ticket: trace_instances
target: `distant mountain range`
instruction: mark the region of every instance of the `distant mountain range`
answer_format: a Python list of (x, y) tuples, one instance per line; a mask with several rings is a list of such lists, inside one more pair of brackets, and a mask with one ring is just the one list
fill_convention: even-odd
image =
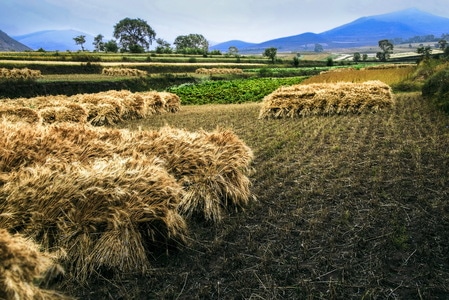
[[(262, 53), (266, 48), (273, 47), (277, 48), (279, 52), (298, 52), (306, 50), (313, 51), (315, 44), (320, 44), (325, 49), (349, 48), (363, 46), (377, 46), (379, 40), (400, 38), (407, 39), (416, 36), (433, 35), (437, 38), (449, 33), (449, 18), (437, 16), (417, 9), (412, 8), (386, 14), (363, 17), (354, 21), (318, 34), (309, 32), (297, 35), (279, 38), (259, 43), (249, 43), (244, 41), (234, 40), (221, 43), (211, 46), (209, 50), (217, 50), (226, 53), (231, 46), (237, 47), (240, 53)], [(0, 51), (7, 51), (37, 50), (41, 48), (48, 51), (58, 50), (63, 51), (67, 50), (74, 51), (81, 50), (81, 46), (76, 44), (73, 38), (80, 35), (86, 35), (86, 42), (83, 47), (87, 50), (93, 50), (93, 36), (85, 33), (73, 30), (47, 30), (14, 37), (16, 44), (12, 42), (6, 34), (0, 31)]]
[(12, 38), (2, 31), (0, 29), (0, 51), (27, 51), (32, 49), (23, 44)]
[(86, 43), (82, 46), (84, 46), (85, 50), (93, 50), (94, 48), (93, 44), (94, 37), (88, 34), (79, 31), (73, 30), (48, 30), (44, 31), (41, 31), (19, 36), (12, 37), (17, 40), (17, 41), (26, 45), (34, 50), (37, 50), (41, 48), (47, 51), (53, 51), (57, 50), (64, 51), (68, 50), (73, 51), (81, 50), (81, 46), (76, 44), (73, 38), (81, 35), (85, 35)]
[(328, 49), (349, 48), (363, 46), (377, 45), (379, 40), (400, 38), (407, 39), (415, 36), (428, 35), (433, 35), (440, 38), (442, 34), (449, 34), (449, 18), (441, 17), (413, 8), (391, 13), (360, 18), (354, 21), (324, 32), (318, 34), (310, 32), (271, 40), (262, 43), (256, 44), (247, 43), (243, 41), (237, 41), (242, 47), (237, 46), (231, 41), (214, 45), (209, 49), (227, 52), (230, 46), (234, 46), (238, 48), (240, 53), (261, 53), (265, 49), (269, 47), (274, 47), (278, 49), (278, 52), (286, 52), (310, 50), (313, 51), (315, 44), (321, 44), (324, 49)]

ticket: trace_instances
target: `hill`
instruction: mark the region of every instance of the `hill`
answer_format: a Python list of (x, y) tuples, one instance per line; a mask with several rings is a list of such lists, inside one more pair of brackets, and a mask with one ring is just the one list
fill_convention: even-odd
[(14, 37), (16, 40), (27, 45), (33, 49), (36, 50), (41, 48), (48, 51), (53, 51), (58, 50), (63, 51), (67, 50), (74, 51), (81, 50), (80, 46), (76, 44), (73, 38), (77, 36), (84, 35), (86, 40), (84, 47), (87, 50), (93, 50), (93, 44), (94, 37), (88, 34), (79, 31), (73, 30), (48, 30), (44, 31), (40, 31), (28, 34)]
[[(238, 49), (242, 53), (261, 53), (265, 48), (272, 47), (276, 47), (281, 52), (302, 51), (305, 49), (309, 49), (315, 44), (320, 44), (325, 48), (331, 49), (352, 47), (377, 45), (378, 41), (382, 39), (391, 39), (400, 38), (407, 39), (415, 36), (426, 35), (434, 35), (436, 38), (448, 32), (449, 24), (449, 18), (440, 17), (414, 8), (408, 9), (380, 15), (369, 16), (360, 18), (348, 23), (327, 31), (318, 34), (314, 33), (305, 33), (271, 40), (261, 43), (243, 47)], [(225, 42), (211, 47), (212, 50), (228, 51), (221, 46), (229, 42)]]
[(6, 33), (0, 30), (0, 51), (27, 51), (32, 50), (32, 49), (7, 35)]

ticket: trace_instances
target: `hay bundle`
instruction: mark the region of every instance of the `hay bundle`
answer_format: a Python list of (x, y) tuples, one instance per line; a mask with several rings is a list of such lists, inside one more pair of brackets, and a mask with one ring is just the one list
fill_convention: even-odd
[[(124, 130), (103, 129), (84, 126), (76, 126), (69, 123), (62, 123), (57, 125), (32, 127), (14, 125), (0, 126), (0, 172), (10, 172), (34, 164), (42, 164), (52, 157), (64, 162), (80, 161), (86, 164), (95, 159), (102, 158), (106, 159), (111, 158), (114, 154), (137, 159), (143, 155), (156, 156), (164, 161), (164, 166), (183, 188), (184, 192), (179, 207), (180, 211), (187, 216), (195, 214), (201, 215), (210, 220), (219, 221), (226, 210), (230, 207), (243, 207), (251, 200), (250, 189), (250, 182), (248, 176), (253, 155), (250, 149), (231, 131), (219, 130), (210, 133), (202, 131), (193, 132), (167, 127), (163, 128), (158, 131), (147, 131), (131, 132)], [(15, 149), (24, 149), (19, 152)]]
[(3, 212), (13, 217), (0, 217), (0, 225), (17, 230), (40, 241), (45, 248), (61, 247), (67, 251), (67, 258), (61, 258), (64, 265), (77, 280), (84, 281), (93, 273), (103, 270), (137, 273), (143, 273), (150, 269), (150, 254), (164, 247), (175, 246), (186, 243), (187, 228), (183, 218), (178, 214), (176, 209), (183, 192), (181, 187), (172, 176), (167, 173), (159, 159), (141, 157), (137, 159), (115, 156), (107, 160), (96, 160), (88, 165), (77, 163), (68, 164), (53, 160), (43, 165), (22, 169), (12, 175), (13, 178), (0, 189), (0, 198), (4, 204)]
[(25, 238), (18, 234), (14, 235), (9, 234), (5, 229), (0, 229), (0, 299), (21, 299), (25, 300), (42, 299), (69, 299), (69, 298), (50, 290), (44, 290), (35, 285), (35, 282), (51, 276), (62, 270), (54, 261), (54, 257), (47, 253), (39, 251), (39, 246), (30, 240)]
[[(111, 157), (115, 150), (115, 145), (101, 139), (101, 134), (92, 127), (69, 123), (63, 123), (53, 124), (49, 126), (33, 125), (22, 123), (11, 123), (3, 120), (0, 124), (0, 172), (6, 173), (35, 164), (43, 164), (47, 159), (56, 158), (67, 163), (75, 161), (88, 162), (95, 158)], [(113, 134), (114, 130), (110, 130), (109, 136)]]
[(17, 69), (19, 68), (8, 69), (4, 68), (0, 68), (0, 79), (2, 78), (11, 79), (32, 80), (42, 77), (41, 72), (40, 70), (32, 70), (27, 68)]
[(162, 100), (164, 110), (167, 112), (175, 113), (179, 111), (181, 106), (181, 102), (180, 97), (175, 94), (167, 92), (159, 92), (159, 94)]
[(164, 160), (169, 173), (173, 175), (183, 187), (185, 191), (179, 207), (180, 212), (186, 216), (199, 215), (207, 220), (220, 221), (225, 211), (231, 207), (240, 208), (245, 206), (251, 199), (250, 182), (247, 176), (250, 170), (249, 166), (253, 156), (251, 149), (244, 144), (235, 134), (227, 130), (217, 130), (211, 133), (203, 131), (195, 132), (188, 132), (184, 130), (165, 127), (156, 132), (141, 131), (130, 136), (127, 141), (121, 144), (123, 155), (131, 155), (132, 152), (153, 154)]
[(143, 77), (147, 76), (147, 72), (138, 69), (128, 68), (103, 68), (102, 73), (103, 75), (112, 76), (132, 76)]
[(67, 103), (63, 106), (59, 106), (47, 107), (43, 108), (38, 111), (39, 114), (42, 118), (43, 123), (50, 124), (56, 122), (66, 122), (83, 123), (87, 122), (88, 115), (87, 110), (80, 105), (75, 103)]
[(151, 91), (147, 92), (141, 92), (140, 94), (144, 101), (146, 109), (147, 107), (147, 112), (150, 114), (156, 114), (164, 112), (164, 103), (161, 96), (158, 92), (154, 91)]
[(6, 120), (10, 122), (24, 122), (33, 124), (37, 124), (41, 122), (39, 115), (37, 112), (31, 109), (26, 107), (12, 106), (0, 106), (0, 118)]
[(195, 73), (200, 74), (210, 75), (215, 74), (242, 74), (243, 72), (243, 70), (242, 69), (234, 68), (200, 68), (196, 70)]
[(359, 113), (367, 111), (373, 112), (390, 107), (394, 104), (394, 98), (390, 87), (384, 83), (379, 81), (369, 81), (362, 83), (351, 83), (347, 82), (329, 83), (320, 83), (304, 85), (296, 85), (288, 87), (282, 87), (272, 93), (264, 98), (258, 119), (271, 117), (275, 118), (304, 116), (321, 114), (324, 115), (350, 113)]

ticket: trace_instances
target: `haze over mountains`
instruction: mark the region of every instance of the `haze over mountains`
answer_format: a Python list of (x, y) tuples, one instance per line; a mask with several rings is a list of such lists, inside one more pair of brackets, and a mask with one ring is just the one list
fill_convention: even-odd
[[(385, 14), (363, 17), (354, 21), (321, 33), (314, 33), (308, 32), (292, 36), (278, 38), (257, 44), (234, 40), (221, 43), (211, 46), (209, 50), (219, 50), (224, 53), (232, 46), (237, 47), (240, 53), (262, 53), (267, 47), (275, 47), (280, 52), (302, 51), (306, 50), (313, 51), (315, 44), (321, 44), (324, 49), (349, 48), (363, 46), (377, 46), (378, 40), (400, 38), (407, 39), (415, 36), (432, 35), (438, 38), (443, 34), (449, 34), (449, 18), (438, 16), (413, 8)], [(22, 46), (28, 47), (34, 50), (43, 49), (49, 51), (59, 50), (64, 51), (68, 50), (72, 51), (81, 50), (80, 46), (76, 44), (73, 38), (80, 35), (86, 35), (86, 42), (83, 47), (87, 50), (93, 50), (93, 36), (82, 32), (71, 30), (48, 30), (12, 37), (20, 44), (16, 44), (17, 48), (3, 47), (5, 36), (0, 34), (0, 51), (21, 51), (26, 50)], [(10, 39), (8, 43), (12, 45)]]

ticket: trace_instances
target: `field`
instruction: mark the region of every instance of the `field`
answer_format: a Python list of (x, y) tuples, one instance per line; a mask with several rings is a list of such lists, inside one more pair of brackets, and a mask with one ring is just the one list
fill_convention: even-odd
[[(254, 155), (249, 176), (251, 193), (258, 201), (251, 201), (242, 208), (224, 211), (219, 222), (198, 217), (186, 219), (189, 234), (183, 238), (188, 241), (173, 248), (168, 246), (143, 259), (147, 264), (143, 273), (136, 274), (129, 265), (126, 272), (110, 272), (91, 268), (85, 282), (70, 279), (71, 275), (62, 276), (42, 287), (82, 299), (447, 299), (449, 295), (449, 218), (448, 191), (449, 181), (449, 117), (416, 92), (394, 94), (394, 105), (382, 111), (323, 115), (315, 114), (295, 118), (259, 119), (262, 103), (258, 100), (238, 104), (238, 95), (271, 78), (247, 79), (237, 79), (240, 85), (245, 81), (250, 85), (232, 89), (232, 82), (207, 80), (195, 86), (200, 90), (190, 90), (191, 85), (179, 86), (182, 108), (176, 113), (156, 114), (144, 119), (126, 119), (103, 130), (126, 130), (121, 139), (135, 136), (134, 144), (140, 147), (146, 145), (143, 132), (157, 131), (168, 126), (191, 132), (208, 132), (230, 130), (249, 147)], [(363, 73), (363, 80), (390, 80), (389, 85), (411, 77), (412, 70), (382, 69), (365, 76), (365, 71), (353, 70), (345, 71), (356, 77)], [(144, 190), (147, 177), (149, 184), (156, 184), (150, 169), (144, 173), (146, 177), (126, 178), (105, 177), (104, 181), (90, 178), (89, 183), (99, 189), (121, 181)], [(96, 145), (115, 148), (105, 133), (99, 144), (89, 142), (89, 149)], [(205, 100), (193, 101), (195, 93), (203, 94), (208, 90), (212, 105)], [(329, 74), (344, 74), (335, 70), (313, 78), (320, 82), (327, 81)], [(130, 159), (137, 159), (141, 155), (125, 145), (120, 151), (132, 154)], [(109, 167), (119, 174), (132, 174), (112, 165), (119, 160), (113, 157)], [(59, 165), (48, 169), (29, 169), (30, 175), (48, 172)], [(218, 104), (217, 93), (227, 99), (226, 104)], [(7, 178), (4, 173), (0, 173), (0, 190)], [(24, 161), (32, 160), (32, 151), (25, 155)], [(51, 148), (52, 143), (43, 139), (39, 142)], [(88, 159), (90, 155), (79, 146), (79, 151)], [(59, 192), (48, 183), (48, 191)], [(188, 105), (182, 102), (182, 97), (189, 97)], [(113, 131), (115, 139), (120, 141), (118, 132)], [(30, 188), (24, 184), (23, 189), (30, 193)], [(86, 169), (79, 174), (88, 174)]]

